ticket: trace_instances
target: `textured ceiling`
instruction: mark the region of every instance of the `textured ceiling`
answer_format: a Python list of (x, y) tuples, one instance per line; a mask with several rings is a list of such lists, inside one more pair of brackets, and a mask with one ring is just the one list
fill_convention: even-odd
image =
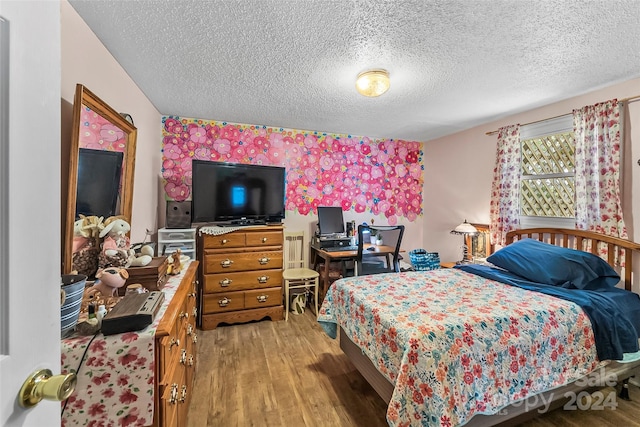
[[(359, 135), (426, 141), (612, 84), (640, 76), (640, 0), (586, 0), (542, 1), (506, 0), (414, 1), (320, 0), (138, 1), (68, 0), (162, 115), (168, 115)], [(355, 92), (355, 76), (369, 68), (384, 68), (390, 71), (391, 89), (379, 98), (364, 98)]]

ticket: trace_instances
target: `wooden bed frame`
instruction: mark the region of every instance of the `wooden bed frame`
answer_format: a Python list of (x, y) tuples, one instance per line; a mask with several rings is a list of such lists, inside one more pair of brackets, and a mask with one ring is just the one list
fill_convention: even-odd
[[(625, 264), (624, 273), (621, 277), (627, 290), (631, 291), (632, 285), (632, 261), (634, 252), (640, 253), (640, 245), (627, 240), (606, 236), (588, 231), (553, 228), (533, 228), (512, 231), (507, 234), (507, 244), (519, 239), (527, 237), (559, 246), (582, 249), (591, 246), (590, 253), (596, 253), (599, 244), (606, 244), (608, 248), (608, 263), (614, 267), (615, 250), (625, 249)], [(553, 402), (547, 409), (551, 410), (562, 406), (567, 400), (565, 393), (577, 393), (583, 390), (593, 389), (593, 386), (571, 383), (565, 386), (539, 394), (538, 405), (533, 404), (527, 405), (521, 404), (511, 405), (494, 415), (474, 415), (465, 426), (473, 427), (482, 427), (502, 424), (507, 425), (513, 425), (535, 417), (540, 409), (544, 408), (545, 403)], [(343, 351), (367, 381), (387, 404), (390, 402), (394, 388), (393, 384), (379, 372), (369, 358), (365, 356), (360, 348), (352, 342), (341, 327), (339, 337), (340, 346)], [(628, 380), (640, 366), (640, 360), (635, 362), (623, 363), (612, 361), (604, 368), (605, 378), (615, 378), (620, 386), (626, 389)]]

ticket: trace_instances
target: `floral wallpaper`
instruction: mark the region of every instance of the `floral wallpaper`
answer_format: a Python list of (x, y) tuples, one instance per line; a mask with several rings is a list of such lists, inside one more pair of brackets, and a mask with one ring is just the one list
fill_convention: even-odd
[(422, 213), (423, 159), (421, 142), (389, 139), (373, 139), (348, 135), (270, 127), (259, 125), (236, 124), (170, 116), (163, 116), (163, 161), (162, 170), (167, 200), (183, 201), (190, 199), (191, 177), (191, 159), (196, 159), (286, 167), (286, 210), (298, 212), (303, 215), (317, 211), (317, 206), (342, 206), (343, 210), (384, 215), (390, 225), (396, 224), (399, 216), (413, 222)]
[(80, 115), (80, 129), (79, 144), (80, 148), (86, 148), (98, 150), (105, 150), (121, 152), (125, 152), (126, 142), (126, 134), (119, 128), (83, 104)]

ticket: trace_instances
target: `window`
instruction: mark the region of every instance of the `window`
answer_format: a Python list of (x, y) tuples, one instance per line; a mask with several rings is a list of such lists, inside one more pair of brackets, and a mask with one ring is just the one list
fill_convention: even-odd
[(573, 128), (573, 119), (571, 114), (559, 117), (528, 125), (522, 126), (520, 131), (521, 147), (521, 167), (522, 171), (520, 193), (520, 219), (522, 227), (549, 226), (566, 226), (574, 223), (575, 213), (575, 146)]

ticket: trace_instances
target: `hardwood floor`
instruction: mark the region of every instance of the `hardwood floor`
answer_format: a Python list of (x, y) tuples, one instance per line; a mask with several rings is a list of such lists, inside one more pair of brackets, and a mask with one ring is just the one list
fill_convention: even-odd
[[(308, 309), (301, 315), (291, 315), (288, 322), (263, 321), (239, 325), (221, 326), (214, 330), (199, 331), (196, 379), (188, 416), (188, 427), (247, 427), (251, 426), (366, 427), (386, 426), (386, 404), (365, 381), (341, 351), (337, 341), (329, 338), (316, 321), (312, 311)], [(520, 425), (528, 427), (571, 426), (581, 427), (596, 426), (626, 427), (640, 425), (640, 389), (630, 385), (631, 403), (617, 398), (617, 410), (589, 411), (553, 411)]]

